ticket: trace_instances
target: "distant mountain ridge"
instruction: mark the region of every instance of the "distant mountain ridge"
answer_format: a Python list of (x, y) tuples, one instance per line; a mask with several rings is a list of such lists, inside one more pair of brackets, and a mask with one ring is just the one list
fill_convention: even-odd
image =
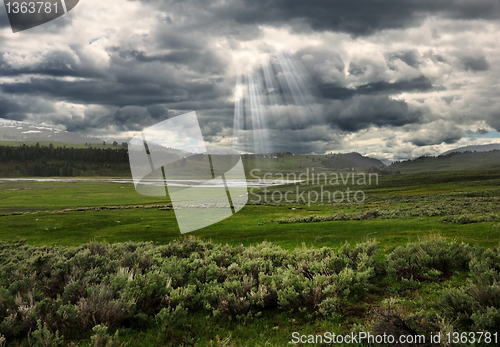
[(492, 151), (469, 152), (471, 151), (459, 152), (453, 152), (435, 157), (421, 157), (411, 160), (396, 162), (388, 167), (393, 170), (398, 170), (402, 173), (412, 173), (428, 171), (448, 171), (471, 170), (481, 170), (500, 169), (500, 150), (490, 150)]
[[(356, 152), (319, 155), (301, 155), (288, 152), (287, 153), (253, 154), (243, 154), (245, 162), (263, 165), (263, 168), (270, 164), (274, 169), (279, 168), (285, 170), (293, 170), (310, 167), (315, 167), (329, 169), (342, 170), (378, 168), (380, 169), (386, 167), (384, 163), (378, 159), (364, 156)], [(110, 143), (113, 139), (106, 138), (106, 139), (82, 135), (75, 132), (70, 132), (50, 126), (40, 125), (24, 121), (9, 120), (0, 118), (0, 145), (11, 142), (28, 143), (39, 142), (44, 145), (62, 143), (66, 145), (77, 144), (102, 145), (103, 141)], [(180, 152), (157, 145), (149, 143), (149, 149), (155, 151)]]
[(80, 144), (85, 143), (94, 144), (98, 144), (102, 143), (103, 139), (83, 135), (73, 132), (68, 132), (54, 127), (39, 125), (30, 122), (11, 120), (0, 118), (0, 145), (2, 141), (38, 142), (52, 142), (73, 143)]
[(378, 159), (373, 158), (364, 156), (356, 152), (340, 154), (331, 154), (326, 156), (321, 162), (325, 168), (331, 168), (337, 169), (350, 168), (363, 168), (363, 169), (375, 167), (378, 168), (382, 168), (386, 166), (383, 162)]
[(289, 152), (277, 152), (279, 153), (257, 154), (243, 154), (242, 157), (244, 165), (246, 171), (250, 172), (256, 169), (257, 175), (262, 175), (268, 172), (290, 173), (291, 172), (304, 172), (308, 170), (311, 172), (351, 171), (353, 170), (368, 171), (374, 168), (381, 169), (385, 169), (385, 165), (380, 160), (364, 156), (356, 152), (348, 153), (317, 155), (297, 154)]
[(446, 155), (451, 153), (462, 152), (468, 152), (466, 151), (473, 152), (486, 152), (494, 150), (500, 150), (500, 144), (488, 144), (484, 145), (474, 145), (466, 146), (450, 150), (443, 153), (440, 155)]

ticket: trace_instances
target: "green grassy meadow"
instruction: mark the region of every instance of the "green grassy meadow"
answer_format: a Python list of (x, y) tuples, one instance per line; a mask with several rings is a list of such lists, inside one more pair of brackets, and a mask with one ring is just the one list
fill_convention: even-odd
[[(469, 207), (477, 203), (471, 195), (488, 195), (488, 201), (480, 201), (491, 215), (499, 212), (498, 198), (500, 194), (500, 171), (488, 172), (440, 173), (433, 176), (429, 173), (380, 177), (379, 185), (365, 186), (325, 186), (324, 190), (339, 191), (363, 189), (367, 199), (361, 203), (328, 203), (326, 194), (323, 202), (304, 204), (302, 200), (295, 197), (296, 186), (307, 195), (308, 191), (320, 191), (320, 186), (309, 184), (296, 184), (266, 188), (270, 192), (294, 191), (288, 198), (296, 203), (273, 203), (269, 194), (265, 203), (264, 189), (252, 188), (248, 204), (240, 212), (225, 220), (189, 234), (206, 240), (233, 245), (250, 245), (265, 241), (271, 241), (290, 250), (303, 244), (314, 247), (337, 246), (346, 241), (354, 242), (375, 238), (388, 249), (428, 235), (438, 235), (484, 246), (493, 245), (500, 240), (500, 221), (482, 222), (458, 224), (441, 222), (447, 214), (460, 214), (461, 210), (445, 211), (434, 216), (419, 215), (418, 211), (425, 207), (465, 204), (462, 210), (466, 213), (480, 215), (485, 212), (484, 208), (475, 212)], [(110, 242), (143, 241), (152, 241), (164, 244), (183, 237), (179, 232), (173, 210), (155, 206), (171, 205), (168, 198), (140, 196), (131, 184), (91, 182), (2, 182), (0, 186), (0, 240), (10, 241), (24, 239), (31, 244), (51, 244), (74, 246), (94, 240)], [(297, 219), (315, 216), (322, 217), (343, 213), (349, 216), (376, 210), (387, 211), (402, 209), (410, 212), (400, 216), (355, 220), (341, 220), (279, 224), (282, 219)], [(75, 211), (76, 208), (104, 208), (98, 211), (92, 210)]]
[[(184, 325), (166, 332), (151, 320), (141, 321), (132, 326), (111, 326), (110, 332), (119, 331), (119, 342), (134, 346), (287, 346), (295, 330), (309, 335), (326, 331), (346, 333), (358, 329), (377, 328), (386, 317), (384, 311), (393, 309), (408, 325), (422, 327), (424, 318), (439, 325), (435, 317), (443, 314), (438, 307), (446, 295), (465, 287), (472, 275), (463, 268), (439, 275), (439, 270), (417, 273), (419, 280), (386, 277), (385, 262), (410, 243), (440, 237), (446, 242), (461, 242), (483, 249), (491, 249), (500, 245), (500, 170), (433, 172), (380, 176), (378, 184), (367, 185), (347, 184), (331, 185), (312, 181), (273, 187), (249, 189), (249, 203), (240, 212), (218, 223), (185, 235), (180, 234), (169, 198), (139, 196), (132, 184), (101, 182), (0, 182), (0, 242), (14, 243), (20, 241), (44, 252), (52, 252), (48, 245), (69, 250), (78, 247), (93, 249), (99, 245), (123, 245), (150, 242), (155, 245), (168, 247), (174, 242), (191, 242), (191, 238), (223, 247), (259, 247), (266, 240), (290, 253), (296, 252), (305, 246), (309, 249), (327, 248), (338, 250), (347, 242), (353, 245), (376, 240), (378, 244), (378, 264), (370, 282), (374, 287), (362, 295), (349, 295), (338, 304), (336, 313), (330, 317), (312, 315), (309, 311), (286, 310), (281, 307), (261, 311), (259, 319), (252, 316), (218, 316), (194, 309)], [(264, 201), (273, 192), (297, 191), (306, 194), (323, 189), (328, 192), (362, 190), (367, 198), (362, 202), (324, 202), (305, 203), (292, 194), (293, 203)], [(80, 336), (66, 334), (67, 338), (81, 346), (98, 346), (87, 331)], [(31, 345), (30, 339), (13, 341), (12, 346)], [(476, 327), (492, 324), (473, 321)], [(28, 264), (37, 264), (30, 255)]]

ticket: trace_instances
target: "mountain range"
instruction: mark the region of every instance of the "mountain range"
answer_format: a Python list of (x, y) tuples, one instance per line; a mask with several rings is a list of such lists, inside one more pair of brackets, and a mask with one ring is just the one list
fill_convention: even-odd
[(462, 152), (486, 152), (494, 150), (500, 150), (500, 143), (498, 144), (474, 145), (466, 146), (450, 150), (443, 153), (440, 155), (446, 155), (451, 153)]
[(0, 118), (0, 142), (9, 142), (14, 141), (19, 142), (35, 142), (46, 143), (50, 142), (57, 143), (69, 143), (82, 144), (86, 143), (93, 144), (102, 144), (103, 139), (89, 136), (85, 136), (74, 132), (68, 132), (64, 130), (53, 127), (39, 125), (23, 121), (9, 120)]
[[(335, 170), (357, 168), (355, 169), (382, 168), (386, 167), (389, 171), (407, 173), (427, 171), (440, 171), (472, 169), (500, 169), (500, 144), (466, 146), (454, 149), (435, 157), (424, 157), (391, 163), (383, 160), (367, 157), (355, 152), (343, 154), (311, 155), (302, 155), (290, 153), (260, 154), (243, 154), (244, 160), (247, 164), (271, 165), (273, 169), (292, 170), (296, 168), (315, 167)], [(34, 124), (29, 122), (4, 119), (0, 118), (0, 145), (5, 144), (11, 145), (15, 142), (23, 143), (33, 143), (38, 142), (43, 145), (48, 145), (49, 143), (65, 145), (77, 144), (83, 147), (83, 144), (95, 145), (102, 145), (104, 140), (108, 145), (114, 139), (87, 136), (54, 127)], [(150, 149), (155, 150), (156, 146), (152, 145)]]
[(421, 157), (415, 159), (392, 163), (388, 168), (392, 170), (398, 170), (402, 173), (412, 173), (428, 171), (449, 171), (472, 170), (485, 170), (500, 169), (500, 150), (496, 149), (495, 150), (485, 151), (478, 151), (474, 152), (468, 151), (463, 152), (459, 151), (441, 155), (435, 157), (431, 156)]

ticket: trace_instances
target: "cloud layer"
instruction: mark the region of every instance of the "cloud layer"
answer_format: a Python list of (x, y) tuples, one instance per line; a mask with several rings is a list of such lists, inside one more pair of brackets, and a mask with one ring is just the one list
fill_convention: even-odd
[[(266, 99), (261, 130), (252, 132), (251, 127), (242, 128), (240, 135), (255, 142), (261, 137), (270, 143), (269, 149), (305, 153), (355, 150), (381, 158), (396, 159), (441, 153), (453, 147), (467, 144), (499, 141), (495, 131), (500, 131), (499, 55), (500, 3), (495, 0), (478, 0), (408, 1), (386, 0), (375, 3), (369, 0), (351, 1), (246, 0), (210, 1), (200, 0), (168, 1), (84, 0), (68, 14), (42, 26), (15, 34), (10, 29), (4, 7), (0, 6), (0, 117), (64, 126), (69, 130), (96, 135), (130, 137), (136, 132), (169, 117), (192, 111), (198, 112), (204, 136), (213, 143), (230, 146), (234, 143), (236, 87), (238, 76), (262, 76), (262, 98)], [(304, 76), (296, 81), (301, 85), (294, 88), (292, 82), (267, 85), (263, 66), (275, 64), (269, 72), (273, 80), (285, 79), (279, 57), (284, 54), (293, 58), (293, 64)]]

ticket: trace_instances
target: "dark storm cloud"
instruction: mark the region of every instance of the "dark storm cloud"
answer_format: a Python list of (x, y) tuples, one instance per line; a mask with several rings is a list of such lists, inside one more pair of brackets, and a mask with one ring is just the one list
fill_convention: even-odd
[(152, 1), (152, 3), (159, 3), (161, 7), (166, 9), (174, 7), (186, 9), (196, 7), (203, 8), (203, 15), (196, 19), (200, 20), (233, 22), (246, 25), (252, 24), (295, 25), (299, 28), (302, 23), (317, 31), (331, 31), (344, 32), (356, 35), (368, 35), (380, 30), (404, 28), (416, 25), (429, 14), (456, 19), (500, 19), (500, 3), (496, 0), (467, 1), (459, 0), (410, 0), (406, 1), (394, 0), (377, 1), (367, 0), (339, 0), (335, 1), (319, 0), (304, 1), (300, 0), (246, 0), (240, 1), (232, 0), (225, 2), (223, 6), (217, 1), (195, 0), (181, 1)]
[[(116, 131), (136, 131), (152, 125), (169, 117), (192, 111), (197, 111), (202, 126), (209, 122), (213, 122), (218, 119), (224, 125), (232, 125), (232, 119), (233, 105), (219, 98), (219, 94), (225, 95), (212, 85), (189, 83), (182, 85), (168, 85), (122, 84), (100, 81), (81, 81), (77, 83), (51, 79), (38, 79), (32, 78), (30, 82), (24, 83), (5, 83), (0, 87), (3, 92), (22, 96), (27, 100), (40, 97), (71, 102), (78, 104), (100, 105), (109, 110), (98, 114), (93, 110), (86, 112), (84, 119), (72, 117), (57, 117), (57, 124), (63, 125), (70, 131), (90, 132), (94, 130), (112, 129)], [(19, 115), (14, 117), (13, 110), (4, 118), (13, 119), (21, 119)], [(12, 104), (17, 112), (21, 112), (24, 108)], [(220, 131), (221, 126), (213, 127), (209, 128)], [(168, 111), (172, 107), (177, 111)]]
[[(316, 85), (319, 93), (323, 97), (329, 99), (338, 99), (342, 100), (349, 99), (356, 95), (390, 95), (399, 94), (407, 92), (428, 92), (434, 90), (442, 90), (441, 86), (434, 86), (431, 80), (423, 75), (416, 78), (409, 79), (401, 78), (401, 80), (394, 82), (383, 80), (385, 71), (389, 68), (396, 71), (396, 68), (391, 66), (395, 60), (401, 60), (406, 64), (418, 70), (421, 63), (421, 58), (419, 53), (414, 50), (403, 51), (386, 54), (387, 66), (382, 67), (377, 65), (366, 66), (367, 62), (362, 64), (351, 61), (345, 73), (346, 65), (338, 53), (324, 48), (313, 47), (309, 49), (303, 49), (297, 53), (297, 57), (301, 58), (300, 62), (305, 68)], [(376, 70), (379, 75), (376, 81), (360, 85), (354, 88), (348, 88), (344, 85), (346, 81), (341, 77), (335, 77), (335, 70), (337, 70), (342, 77), (346, 73), (355, 77), (354, 78), (363, 76), (369, 68)], [(325, 83), (325, 73), (331, 75), (333, 79), (338, 81)], [(326, 65), (329, 67), (329, 71), (325, 71), (322, 67)], [(429, 59), (433, 57), (431, 53)]]
[[(195, 82), (179, 82), (166, 80), (159, 83), (149, 83), (136, 80), (130, 77), (121, 79), (121, 84), (114, 81), (94, 79), (75, 82), (57, 79), (33, 78), (26, 82), (4, 83), (0, 86), (0, 90), (7, 95), (16, 96), (25, 100), (23, 108), (14, 103), (9, 109), (14, 109), (4, 118), (19, 119), (20, 116), (13, 117), (14, 112), (27, 112), (26, 105), (30, 105), (33, 100), (40, 98), (54, 101), (59, 100), (76, 104), (99, 105), (108, 110), (97, 113), (92, 110), (86, 112), (84, 119), (65, 116), (57, 118), (57, 124), (64, 125), (70, 131), (90, 132), (94, 130), (112, 129), (116, 131), (139, 130), (172, 116), (195, 110), (200, 115), (200, 125), (221, 117), (225, 118), (224, 124), (232, 122), (233, 105), (220, 98), (227, 93), (215, 83)], [(5, 109), (9, 103), (3, 103)]]
[(201, 58), (199, 52), (191, 51), (189, 50), (179, 51), (172, 53), (161, 55), (157, 55), (149, 56), (144, 52), (132, 50), (128, 52), (120, 52), (120, 55), (125, 58), (129, 57), (133, 57), (139, 62), (150, 62), (157, 61), (167, 63), (172, 63), (183, 64), (187, 65)]
[(144, 63), (157, 62), (178, 65), (184, 65), (195, 71), (202, 73), (209, 73), (220, 74), (224, 73), (225, 67), (224, 61), (213, 52), (203, 47), (194, 47), (177, 49), (173, 49), (169, 48), (171, 52), (167, 54), (153, 55), (149, 55), (145, 52), (135, 50), (125, 51), (120, 50), (117, 48), (114, 49), (119, 52), (120, 57), (124, 59), (133, 58), (139, 63)]
[(489, 69), (490, 65), (485, 56), (481, 55), (476, 55), (478, 56), (464, 56), (459, 58), (460, 62), (462, 63), (463, 67), (465, 70), (474, 72), (485, 71)]
[(448, 64), (448, 61), (442, 55), (434, 53), (435, 52), (431, 50), (426, 52), (422, 55), (425, 58), (429, 59), (435, 63), (441, 63)]
[(15, 120), (28, 120), (29, 117), (34, 114), (47, 114), (55, 112), (54, 104), (46, 100), (37, 98), (35, 99), (31, 98), (27, 99), (22, 96), (18, 96), (4, 95), (0, 94), (0, 118)]
[(84, 132), (90, 129), (94, 130), (109, 129), (110, 125), (113, 125), (113, 113), (109, 112), (102, 112), (102, 110), (97, 114), (94, 112), (86, 110), (85, 113), (85, 117), (81, 118), (73, 118), (70, 120), (64, 117), (59, 117), (53, 120), (56, 124), (65, 126), (67, 131), (72, 132)]
[[(159, 65), (148, 66), (146, 62), (139, 68), (136, 62), (115, 59), (113, 66), (103, 78), (90, 78), (83, 80), (71, 81), (52, 78), (33, 77), (24, 82), (8, 82), (0, 85), (0, 89), (5, 93), (41, 96), (70, 101), (75, 103), (109, 105), (121, 107), (131, 105), (147, 106), (156, 104), (205, 101), (210, 104), (221, 97), (225, 97), (228, 91), (221, 83), (225, 80), (221, 77), (205, 77), (198, 74), (198, 79), (190, 81), (174, 69)], [(36, 67), (25, 69), (26, 73), (35, 73), (55, 76), (66, 75), (72, 75), (64, 67), (68, 60), (65, 55), (51, 55)], [(22, 74), (18, 70), (9, 68), (2, 64), (0, 70), (8, 72), (12, 75)], [(83, 75), (75, 71), (75, 75)], [(94, 77), (89, 72), (88, 77)], [(60, 60), (54, 58), (58, 56)], [(189, 69), (185, 74), (189, 74)]]
[[(152, 105), (147, 107), (137, 106), (126, 106), (118, 108), (111, 106), (105, 106), (105, 110), (99, 109), (89, 109), (85, 110), (84, 117), (59, 117), (55, 120), (57, 124), (65, 126), (68, 131), (85, 133), (112, 129), (117, 132), (136, 131), (141, 131), (146, 128), (166, 119), (172, 117), (191, 111), (192, 109), (172, 111), (168, 109), (166, 105)], [(217, 111), (203, 110), (197, 112), (198, 120), (206, 140), (217, 140), (221, 131), (228, 126), (228, 121), (232, 122), (232, 118), (228, 117), (233, 109), (222, 111), (219, 107)]]
[(359, 75), (363, 75), (365, 71), (365, 68), (362, 67), (352, 62), (351, 62), (349, 66), (348, 73), (352, 75), (358, 76)]
[(288, 152), (305, 154), (316, 153), (324, 153), (329, 151), (342, 149), (338, 136), (334, 136), (332, 130), (327, 127), (313, 127), (305, 130), (284, 130), (273, 133), (272, 150), (276, 152)]
[(101, 108), (97, 110), (93, 109), (89, 109), (85, 110), (84, 117), (75, 117), (71, 120), (61, 117), (57, 119), (58, 123), (65, 126), (68, 131), (75, 132), (85, 132), (91, 130), (106, 130), (111, 128), (116, 131), (140, 131), (149, 126), (159, 122), (149, 113), (147, 108), (134, 106), (127, 106), (122, 108), (108, 107), (104, 110)]
[(491, 114), (487, 122), (488, 124), (489, 125), (497, 131), (500, 132), (500, 113)]
[(466, 131), (467, 134), (474, 135), (484, 135), (488, 133), (489, 131), (486, 129), (480, 128), (475, 131), (469, 130)]
[(349, 99), (356, 95), (381, 94), (391, 95), (392, 94), (400, 94), (406, 92), (425, 92), (436, 89), (428, 78), (423, 76), (406, 81), (390, 82), (383, 81), (366, 84), (352, 89), (343, 87), (333, 83), (323, 84), (318, 86), (322, 96), (329, 99), (340, 99), (342, 100)]
[(449, 105), (455, 100), (455, 96), (443, 96), (445, 97), (440, 97)]
[(438, 145), (443, 143), (447, 144), (451, 144), (455, 143), (460, 140), (463, 136), (463, 131), (453, 124), (441, 122), (437, 122), (437, 123), (427, 127), (424, 127), (419, 131), (411, 135), (408, 139), (409, 142), (417, 146), (421, 147), (434, 145)]
[(410, 110), (407, 103), (402, 100), (395, 100), (391, 99), (387, 96), (357, 96), (349, 100), (334, 103), (326, 116), (330, 124), (336, 126), (342, 130), (354, 132), (374, 126), (382, 127), (386, 126), (399, 127), (409, 124), (419, 123), (422, 120), (423, 112), (419, 110)]
[(48, 97), (81, 104), (94, 104), (120, 106), (135, 105), (146, 105), (167, 102), (173, 102), (180, 101), (184, 91), (177, 89), (165, 89), (158, 85), (138, 84), (127, 84), (115, 83), (111, 81), (86, 81), (72, 82), (54, 79), (49, 79), (31, 78), (30, 82), (8, 83), (1, 84), (1, 89), (4, 93), (15, 94), (23, 94)]
[(432, 137), (433, 138), (426, 137), (428, 138), (421, 138), (412, 140), (411, 143), (415, 145), (420, 147), (434, 145), (443, 144), (441, 143), (451, 144), (455, 143), (461, 139), (462, 138), (462, 134), (441, 134), (443, 135)]
[(416, 68), (420, 65), (420, 54), (415, 50), (409, 50), (411, 51), (406, 51), (402, 52), (394, 53), (389, 54), (388, 60), (391, 62), (397, 59), (398, 59), (410, 66)]
[(78, 77), (91, 77), (95, 76), (95, 73), (91, 73), (88, 69), (78, 66), (75, 56), (65, 51), (53, 51), (45, 55), (43, 60), (28, 66), (18, 67), (12, 67), (1, 54), (0, 57), (0, 75), (5, 76), (18, 76), (26, 74), (31, 74), (53, 76), (61, 77), (65, 76)]
[[(0, 85), (0, 91), (12, 95), (22, 95), (26, 98), (41, 96), (56, 101), (67, 101), (79, 104), (123, 107), (132, 105), (145, 107), (160, 104), (173, 104), (175, 109), (195, 110), (205, 108), (211, 109), (218, 108), (225, 109), (227, 101), (220, 101), (227, 97), (230, 89), (225, 81), (227, 62), (217, 51), (210, 48), (202, 32), (184, 31), (177, 26), (164, 31), (161, 25), (153, 29), (151, 43), (144, 46), (155, 51), (162, 47), (168, 48), (169, 53), (153, 54), (143, 51), (112, 46), (107, 48), (109, 59), (109, 68), (103, 69), (86, 56), (85, 47), (80, 44), (71, 45), (67, 51), (51, 51), (37, 54), (33, 64), (9, 64), (0, 51), (0, 76), (11, 76), (36, 75), (38, 76), (21, 82), (11, 80)], [(60, 79), (60, 77), (78, 77), (83, 78), (78, 80)], [(10, 59), (16, 61), (27, 59), (21, 55)]]
[(16, 103), (8, 99), (3, 97), (0, 94), (0, 118), (10, 119), (15, 120), (23, 120), (27, 117), (25, 113), (23, 113), (22, 108)]
[(167, 118), (169, 113), (169, 110), (164, 107), (160, 105), (151, 105), (146, 108), (151, 117), (154, 119), (162, 120)]

